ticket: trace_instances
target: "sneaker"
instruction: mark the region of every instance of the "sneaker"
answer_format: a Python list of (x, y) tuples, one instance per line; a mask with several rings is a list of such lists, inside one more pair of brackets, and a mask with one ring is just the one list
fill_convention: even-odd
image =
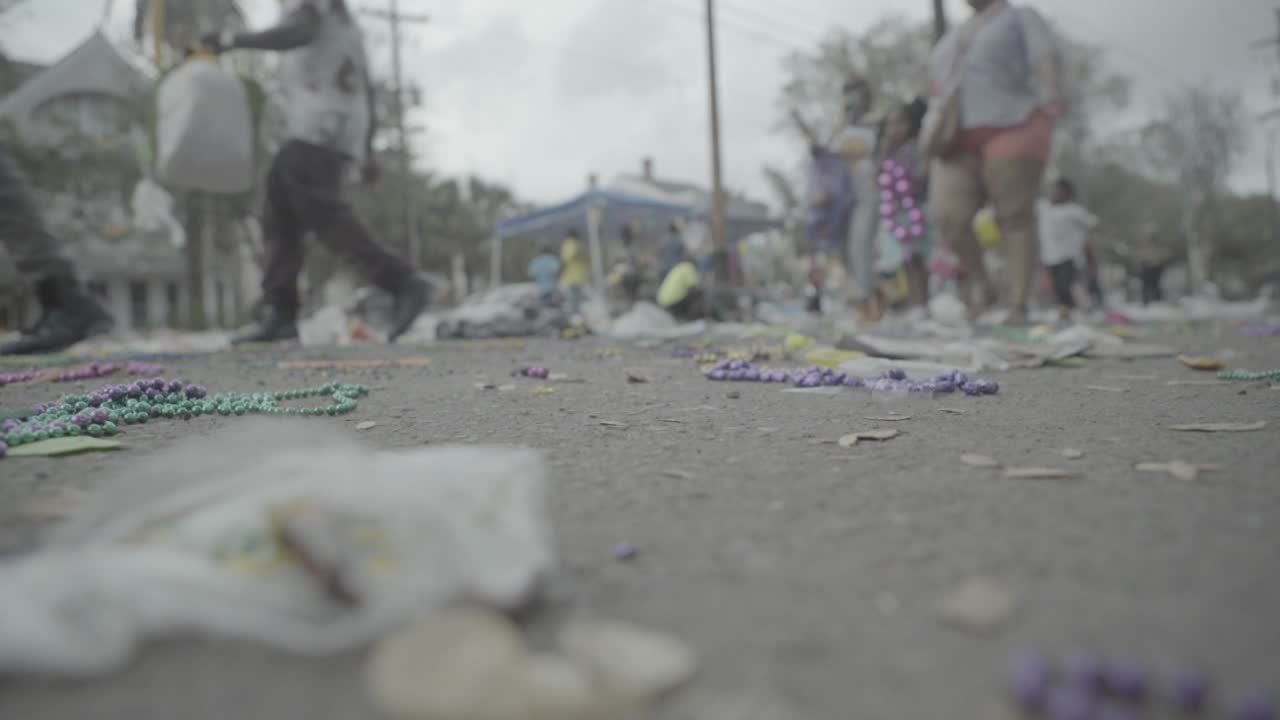
[(387, 342), (393, 343), (406, 332), (410, 329), (418, 317), (428, 306), (431, 292), (431, 284), (420, 275), (414, 274), (409, 280), (394, 296), (394, 303), (392, 311), (392, 321), (387, 336)]
[(291, 340), (295, 340), (299, 337), (295, 314), (283, 311), (269, 306), (264, 308), (262, 320), (256, 325), (233, 337), (231, 341), (232, 345), (270, 343)]
[(0, 355), (30, 355), (58, 353), (93, 336), (109, 332), (114, 324), (111, 316), (94, 298), (79, 295), (62, 306), (47, 308), (31, 329), (16, 340), (0, 346)]

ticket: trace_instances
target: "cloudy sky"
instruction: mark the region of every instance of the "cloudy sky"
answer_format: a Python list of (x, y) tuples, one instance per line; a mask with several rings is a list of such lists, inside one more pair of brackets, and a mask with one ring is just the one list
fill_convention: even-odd
[[(709, 174), (702, 1), (685, 0), (399, 0), (402, 11), (430, 14), (431, 24), (412, 28), (406, 72), (425, 89), (427, 106), (417, 118), (428, 130), (418, 141), (424, 163), (447, 173), (476, 173), (507, 182), (532, 201), (553, 202), (582, 190), (591, 171), (607, 179), (620, 172), (637, 172), (643, 155), (653, 155), (660, 176), (706, 183)], [(1115, 125), (1133, 127), (1157, 111), (1161, 96), (1187, 83), (1244, 90), (1252, 112), (1280, 104), (1270, 93), (1270, 74), (1280, 68), (1280, 54), (1251, 47), (1254, 40), (1278, 33), (1273, 0), (1029, 0), (1067, 32), (1106, 48), (1111, 65), (1136, 79), (1136, 97), (1132, 109)], [(768, 198), (760, 169), (765, 163), (793, 167), (795, 148), (770, 130), (777, 116), (773, 103), (782, 80), (779, 58), (792, 48), (809, 47), (835, 23), (857, 30), (894, 11), (926, 17), (929, 0), (718, 0), (724, 166), (728, 184)], [(0, 44), (8, 54), (23, 58), (54, 60), (85, 36), (103, 17), (106, 0), (37, 0), (8, 20)], [(1264, 135), (1258, 130), (1234, 182), (1238, 187), (1261, 188), (1265, 174)], [(366, 19), (376, 67), (389, 68), (386, 27)], [(276, 0), (243, 0), (255, 23), (269, 23), (276, 13)], [(125, 34), (129, 2), (119, 1), (107, 25), (113, 37)], [(964, 0), (949, 0), (955, 18), (965, 12)], [(358, 7), (383, 6), (387, 0), (353, 0)]]

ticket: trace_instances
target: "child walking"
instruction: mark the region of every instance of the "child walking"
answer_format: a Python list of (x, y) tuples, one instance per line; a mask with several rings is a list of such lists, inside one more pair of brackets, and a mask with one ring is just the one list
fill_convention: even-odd
[(906, 277), (908, 301), (915, 308), (928, 308), (928, 259), (933, 250), (933, 235), (925, 215), (926, 201), (925, 183), (920, 179), (921, 160), (916, 143), (927, 107), (923, 100), (916, 99), (896, 109), (889, 117), (885, 126), (878, 179), (880, 191), (880, 222), (879, 242), (881, 258), (899, 263)]
[(1050, 275), (1057, 304), (1064, 319), (1072, 313), (1077, 306), (1074, 294), (1074, 288), (1079, 271), (1086, 266), (1086, 250), (1088, 235), (1098, 225), (1098, 218), (1077, 203), (1074, 185), (1070, 180), (1061, 177), (1051, 186), (1049, 203), (1042, 203), (1039, 209), (1041, 216), (1040, 246), (1041, 262)]

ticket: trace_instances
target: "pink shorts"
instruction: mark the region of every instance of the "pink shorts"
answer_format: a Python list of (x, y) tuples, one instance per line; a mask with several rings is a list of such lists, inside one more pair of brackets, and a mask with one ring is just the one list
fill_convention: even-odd
[(964, 150), (986, 159), (1026, 158), (1048, 162), (1051, 154), (1053, 127), (1053, 118), (1043, 110), (1037, 110), (1026, 122), (1019, 126), (1004, 128), (984, 127), (965, 130), (960, 141)]

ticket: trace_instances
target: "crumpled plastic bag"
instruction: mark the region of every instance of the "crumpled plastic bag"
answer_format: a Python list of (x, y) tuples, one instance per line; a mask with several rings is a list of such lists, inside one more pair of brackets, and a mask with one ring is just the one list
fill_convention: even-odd
[(662, 340), (692, 337), (702, 333), (707, 328), (703, 320), (680, 325), (673, 316), (655, 304), (640, 300), (634, 304), (630, 310), (614, 320), (607, 333), (599, 333), (618, 340), (631, 340), (654, 339)]
[(193, 58), (173, 70), (161, 80), (156, 95), (156, 173), (161, 182), (174, 187), (220, 194), (237, 194), (251, 190), (254, 178), (254, 129), (249, 99), (241, 80), (222, 67), (215, 59)]
[(518, 448), (443, 447), (394, 452), (366, 450), (333, 429), (318, 428), (315, 421), (249, 421), (144, 459), (127, 476), (103, 479), (103, 494), (56, 533), (51, 546), (0, 568), (0, 673), (98, 674), (124, 667), (141, 641), (163, 635), (193, 633), (255, 641), (303, 655), (335, 654), (361, 646), (405, 621), (462, 599), (509, 611), (530, 603), (556, 562), (546, 502), (546, 468), (539, 452)]

